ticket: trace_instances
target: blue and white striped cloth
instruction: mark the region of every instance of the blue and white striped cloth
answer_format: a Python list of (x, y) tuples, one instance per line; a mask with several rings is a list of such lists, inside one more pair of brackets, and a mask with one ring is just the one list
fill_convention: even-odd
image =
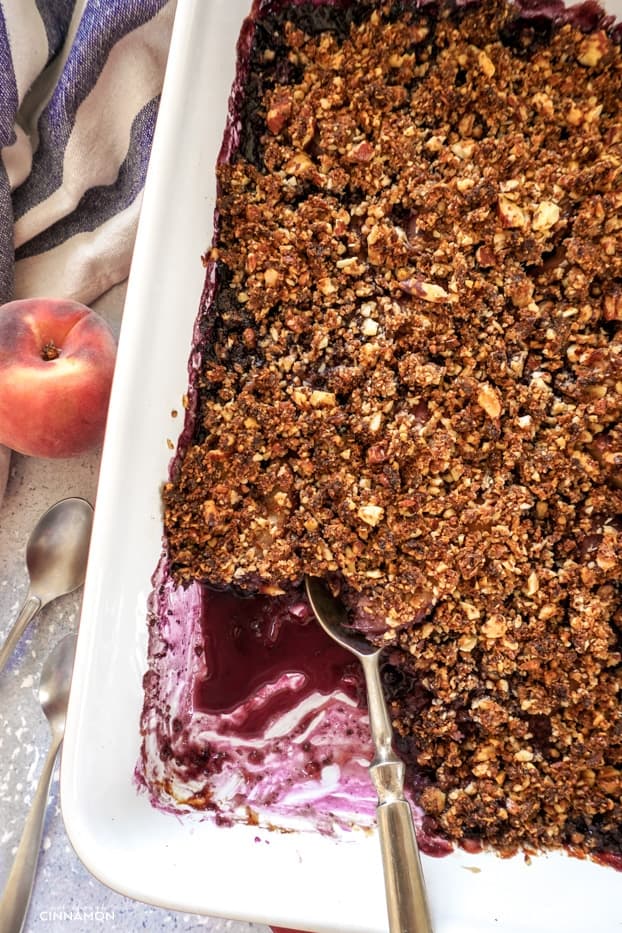
[(127, 278), (164, 73), (176, 0), (0, 0), (0, 302), (22, 297), (53, 296), (70, 298), (88, 303)]

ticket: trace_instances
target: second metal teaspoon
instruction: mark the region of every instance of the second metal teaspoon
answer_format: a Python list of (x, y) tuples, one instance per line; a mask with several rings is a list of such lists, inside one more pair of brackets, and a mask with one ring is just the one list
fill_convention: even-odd
[(93, 517), (93, 506), (83, 498), (67, 498), (58, 502), (45, 512), (33, 530), (27, 544), (26, 562), (30, 580), (30, 585), (26, 600), (0, 651), (0, 673), (4, 667), (27, 626), (40, 609), (56, 598), (71, 592), (84, 583)]
[(52, 741), (41, 774), (36, 792), (23, 831), (15, 859), (0, 902), (0, 928), (3, 933), (20, 933), (24, 928), (32, 891), (39, 854), (49, 791), (57, 755), (63, 740), (77, 636), (73, 633), (62, 639), (54, 648), (43, 666), (40, 682), (39, 697), (42, 708), (49, 722), (52, 734)]
[(380, 651), (349, 625), (345, 607), (335, 599), (322, 581), (314, 577), (305, 577), (305, 586), (310, 605), (319, 623), (331, 638), (354, 654), (361, 662), (366, 681), (370, 727), (375, 747), (375, 756), (369, 768), (378, 796), (377, 818), (383, 863), (390, 933), (433, 933), (423, 875), (410, 806), (404, 795), (404, 764), (395, 754), (392, 745), (392, 728), (383, 694), (379, 670)]

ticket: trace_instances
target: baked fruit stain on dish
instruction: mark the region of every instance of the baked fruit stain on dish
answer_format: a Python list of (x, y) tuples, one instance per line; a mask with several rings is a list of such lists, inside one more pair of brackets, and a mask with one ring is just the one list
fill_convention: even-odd
[[(206, 596), (202, 627), (207, 664), (207, 675), (195, 687), (194, 704), (196, 710), (217, 714), (231, 712), (247, 703), (260, 689), (277, 682), (284, 671), (299, 679), (299, 686), (294, 688), (299, 701), (316, 691), (327, 696), (339, 687), (358, 700), (360, 693), (360, 678), (350, 656), (339, 646), (330, 644), (314, 622), (308, 606), (303, 602), (292, 608), (291, 602), (262, 596), (241, 600), (232, 594), (209, 591)], [(277, 692), (269, 697), (264, 705), (235, 726), (241, 736), (262, 735), (273, 720), (291, 707), (291, 688), (282, 695)]]

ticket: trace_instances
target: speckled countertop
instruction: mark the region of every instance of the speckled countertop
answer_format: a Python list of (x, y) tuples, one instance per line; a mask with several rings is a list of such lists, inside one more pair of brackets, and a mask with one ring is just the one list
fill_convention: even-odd
[[(27, 631), (0, 679), (0, 890), (4, 887), (49, 743), (49, 728), (38, 703), (38, 686), (42, 663), (55, 643), (78, 625), (81, 592), (54, 601), (43, 610)], [(99, 883), (80, 863), (66, 836), (59, 804), (58, 766), (53, 782), (34, 892), (25, 929), (29, 933), (89, 933), (100, 928), (108, 933), (133, 933), (137, 931), (178, 931), (207, 930), (216, 933), (265, 933), (267, 927), (166, 911), (129, 900)], [(45, 461), (13, 455), (6, 495), (0, 506), (0, 641), (5, 636), (27, 595), (28, 581), (25, 565), (25, 552), (28, 536), (41, 514), (56, 501), (67, 496), (81, 496), (95, 502), (100, 454), (96, 452), (70, 461)], [(124, 287), (117, 287), (95, 305), (117, 331), (122, 317)]]

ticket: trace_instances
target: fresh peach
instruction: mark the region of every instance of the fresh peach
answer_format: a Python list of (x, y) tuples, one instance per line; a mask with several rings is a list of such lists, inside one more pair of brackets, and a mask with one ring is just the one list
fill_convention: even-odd
[(83, 453), (99, 445), (103, 439), (116, 353), (116, 343), (112, 331), (101, 316), (84, 305), (74, 301), (49, 298), (34, 298), (14, 301), (0, 307), (0, 444), (27, 455), (46, 458), (65, 458)]

